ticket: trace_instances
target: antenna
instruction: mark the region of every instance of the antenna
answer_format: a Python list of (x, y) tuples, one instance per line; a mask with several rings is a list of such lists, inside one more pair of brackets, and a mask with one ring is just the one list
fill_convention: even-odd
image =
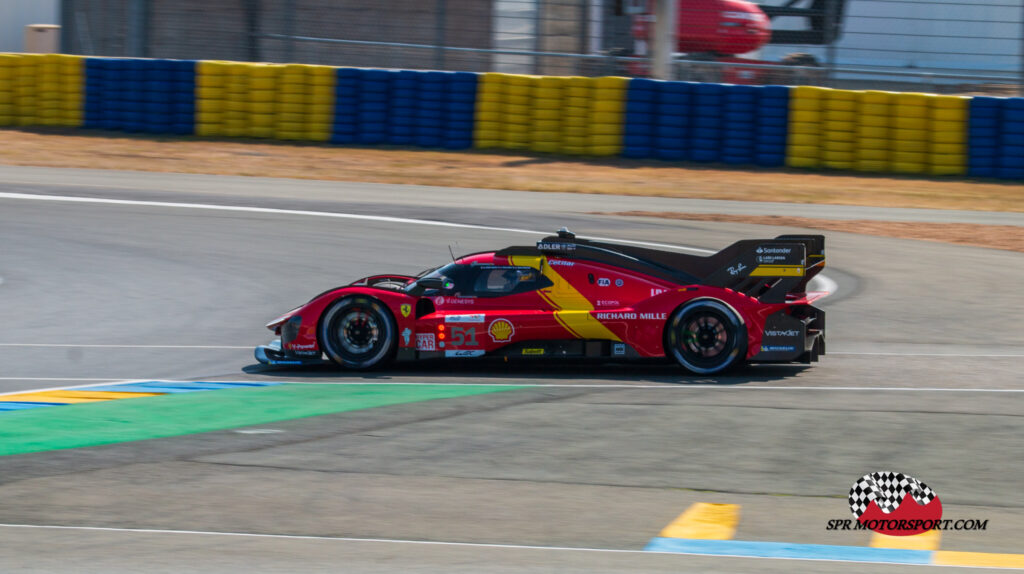
[(453, 263), (457, 260), (456, 259), (453, 252), (451, 244), (448, 244), (448, 249), (452, 259)]

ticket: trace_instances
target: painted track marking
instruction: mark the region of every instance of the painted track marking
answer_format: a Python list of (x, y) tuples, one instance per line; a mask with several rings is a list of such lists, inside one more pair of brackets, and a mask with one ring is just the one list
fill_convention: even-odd
[[(230, 211), (254, 213), (322, 217), (432, 226), (518, 233), (547, 236), (550, 232), (532, 230), (457, 223), (442, 221), (334, 212), (254, 207), (250, 206), (230, 206), (226, 205), (113, 199), (0, 192), (0, 199), (18, 199), (25, 200), (124, 205), (189, 209)], [(670, 249), (705, 254), (715, 254), (713, 250), (655, 242), (637, 241), (603, 237), (588, 237), (594, 240), (649, 247)], [(822, 289), (833, 294), (838, 287), (835, 281), (819, 273), (812, 281), (817, 280)]]
[[(482, 386), (532, 388), (599, 388), (622, 389), (654, 389), (744, 391), (764, 390), (775, 391), (843, 391), (858, 392), (862, 391), (877, 392), (965, 392), (994, 393), (1024, 393), (1024, 388), (1006, 389), (976, 388), (932, 388), (910, 387), (863, 387), (789, 386), (767, 385), (762, 386), (740, 385), (668, 383), (654, 384), (604, 384), (538, 383), (489, 383), (485, 382), (459, 383), (406, 382), (398, 381), (378, 382), (356, 381), (316, 381), (317, 385), (353, 385), (376, 386), (418, 385), (441, 386)], [(92, 379), (98, 381), (108, 381), (112, 384), (121, 384), (137, 382), (157, 382), (169, 384), (181, 384), (206, 382), (217, 383), (254, 383), (269, 382), (264, 380), (199, 381), (153, 379), (148, 378), (127, 380), (119, 379)], [(28, 392), (40, 392), (54, 390), (67, 390), (98, 386), (95, 382), (81, 385), (55, 387), (43, 389), (30, 389), (0, 393), (0, 397)], [(307, 381), (275, 380), (276, 384), (311, 384)]]
[[(501, 549), (644, 555), (677, 555), (684, 554), (714, 557), (736, 557), (752, 559), (782, 559), (786, 560), (843, 562), (879, 564), (889, 562), (867, 559), (872, 554), (878, 555), (888, 549), (865, 548), (860, 554), (863, 558), (853, 555), (842, 558), (829, 557), (778, 555), (752, 556), (748, 554), (713, 554), (701, 552), (690, 552), (602, 548), (527, 545), (463, 542), (329, 536), (252, 533), (185, 530), (56, 525), (0, 524), (0, 528), (107, 532), (111, 533), (210, 536), (288, 540), (310, 540), (344, 542), (452, 547)], [(1008, 560), (1022, 555), (958, 553), (947, 554), (970, 554), (971, 562), (978, 564), (983, 558), (990, 557), (1002, 560), (1009, 568), (1022, 567)], [(931, 566), (969, 566), (967, 559), (955, 564), (951, 557), (942, 562), (932, 562)], [(889, 550), (893, 553), (912, 553), (916, 551)], [(798, 545), (818, 549), (819, 545)], [(734, 541), (703, 541), (709, 543)], [(891, 563), (908, 563), (903, 561)], [(834, 547), (840, 549), (848, 547)]]
[[(399, 217), (305, 210), (296, 210), (247, 206), (237, 206), (210, 204), (132, 200), (67, 196), (26, 194), (6, 192), (0, 192), (0, 199), (8, 199), (137, 206), (238, 212), (321, 217), (420, 225), (518, 233), (547, 236), (551, 232), (514, 228), (510, 228)], [(653, 242), (626, 240), (598, 237), (591, 237), (591, 239), (636, 245), (667, 248), (709, 254), (716, 253), (711, 250)]]
[(42, 343), (0, 343), (0, 347), (23, 347), (27, 348), (38, 347), (81, 348), (114, 348), (137, 349), (208, 349), (223, 350), (244, 349), (251, 350), (253, 346), (200, 345), (142, 345), (120, 344), (87, 344), (65, 343), (52, 344)]

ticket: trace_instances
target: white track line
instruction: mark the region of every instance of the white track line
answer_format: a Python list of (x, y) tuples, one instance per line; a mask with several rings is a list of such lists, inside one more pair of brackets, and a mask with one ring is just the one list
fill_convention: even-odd
[(830, 562), (942, 567), (962, 567), (937, 564), (925, 564), (917, 565), (876, 560), (860, 560), (825, 558), (730, 555), (625, 549), (505, 544), (377, 538), (256, 533), (159, 529), (19, 524), (0, 524), (0, 528), (85, 531), (137, 534), (156, 534), (230, 537), (287, 540), (306, 540), (336, 542), (430, 546), (470, 548), (540, 551), (671, 556), (699, 556), (709, 558), (730, 558)]
[(139, 349), (247, 349), (251, 350), (254, 346), (234, 346), (212, 345), (140, 345), (118, 344), (84, 344), (62, 343), (55, 344), (41, 343), (0, 343), (0, 347), (47, 347), (90, 348), (116, 348)]
[[(995, 393), (1024, 393), (1024, 388), (999, 389), (995, 388), (971, 388), (953, 387), (949, 388), (927, 387), (881, 387), (859, 386), (803, 386), (715, 384), (698, 383), (690, 384), (684, 382), (651, 384), (599, 383), (498, 383), (478, 382), (456, 383), (445, 382), (363, 381), (313, 381), (264, 379), (260, 380), (224, 380), (206, 379), (201, 381), (152, 378), (142, 379), (77, 379), (122, 384), (147, 381), (154, 381), (170, 384), (183, 384), (201, 382), (224, 383), (256, 383), (303, 384), (351, 386), (474, 386), (530, 388), (587, 388), (697, 390), (742, 391), (764, 390), (777, 391), (845, 391), (892, 392), (972, 392)], [(65, 386), (41, 389), (31, 389), (0, 393), (0, 397), (5, 395), (56, 390), (67, 390), (96, 386), (96, 383), (73, 386)], [(34, 380), (26, 377), (19, 380)]]
[(88, 380), (94, 382), (80, 385), (29, 389), (5, 392), (0, 393), (0, 397), (20, 394), (62, 390), (71, 390), (97, 386), (104, 383), (111, 384), (124, 384), (150, 381), (156, 379), (119, 379), (113, 378), (93, 379), (79, 378), (75, 379), (67, 378), (42, 378), (20, 377), (4, 377), (5, 380), (51, 380), (55, 381), (64, 380), (68, 380), (83, 381)]
[(871, 356), (919, 357), (940, 357), (963, 358), (1024, 358), (1024, 354), (967, 354), (945, 353), (901, 353), (879, 352), (844, 352), (828, 351), (827, 355)]
[[(20, 199), (24, 200), (121, 205), (228, 211), (273, 214), (309, 216), (434, 226), (507, 232), (546, 236), (551, 232), (512, 228), (498, 227), (430, 220), (346, 213), (254, 207), (250, 206), (233, 206), (206, 204), (113, 199), (0, 192), (0, 199)], [(715, 254), (713, 250), (655, 242), (640, 241), (603, 237), (588, 237), (593, 240), (648, 247), (668, 249), (704, 254)], [(820, 273), (813, 280), (822, 286), (820, 290), (833, 293), (839, 288), (835, 281)]]
[[(348, 213), (301, 210), (208, 204), (130, 200), (68, 196), (44, 195), (0, 192), (0, 199), (13, 199), (43, 201), (141, 206), (255, 213), (321, 217), (433, 226), (543, 235), (549, 235), (550, 232), (532, 230), (457, 223), (441, 221)], [(600, 241), (613, 241), (618, 243), (675, 249), (700, 253), (713, 254), (711, 250), (669, 244), (598, 237), (591, 238)]]

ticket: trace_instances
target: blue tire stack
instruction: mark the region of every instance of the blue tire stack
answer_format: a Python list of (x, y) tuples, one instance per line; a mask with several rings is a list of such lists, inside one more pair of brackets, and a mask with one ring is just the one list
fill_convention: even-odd
[(420, 91), (416, 103), (415, 138), (415, 145), (422, 147), (441, 147), (443, 142), (447, 93), (452, 73), (436, 71), (420, 72)]
[(361, 144), (379, 144), (387, 142), (389, 137), (389, 118), (390, 92), (393, 81), (392, 77), (397, 76), (398, 72), (372, 69), (368, 70), (360, 70), (361, 80), (356, 141)]
[(1002, 128), (1000, 136), (1000, 154), (998, 162), (997, 177), (1011, 179), (1024, 179), (1024, 98), (1009, 98), (1003, 101), (1002, 118)]
[(105, 89), (105, 77), (107, 60), (100, 58), (87, 58), (85, 62), (85, 92), (83, 108), (84, 113), (83, 128), (102, 129), (105, 116), (105, 101), (104, 97)]
[(389, 94), (390, 108), (387, 143), (403, 146), (411, 146), (416, 144), (417, 134), (418, 101), (423, 77), (423, 72), (408, 70), (402, 70), (392, 75), (392, 86)]
[(654, 156), (656, 147), (655, 136), (655, 112), (658, 104), (659, 88), (660, 82), (648, 79), (639, 78), (630, 80), (627, 92), (627, 99), (624, 118), (625, 124), (623, 134), (623, 156), (633, 158), (648, 158)]
[(701, 83), (694, 86), (691, 128), (689, 132), (689, 158), (694, 161), (701, 162), (716, 162), (721, 160), (722, 135), (725, 116), (724, 98), (726, 86), (718, 84), (709, 84)]
[(450, 80), (448, 86), (448, 96), (444, 107), (445, 117), (443, 133), (443, 147), (450, 149), (465, 149), (473, 147), (473, 137), (475, 108), (477, 85), (477, 74), (466, 72), (458, 72), (450, 75)]
[(1002, 100), (998, 98), (988, 97), (973, 97), (969, 103), (968, 138), (968, 174), (977, 177), (995, 177), (997, 173), (1000, 139), (1000, 131)]
[(755, 151), (754, 163), (761, 166), (774, 167), (785, 165), (788, 128), (789, 100), (789, 88), (785, 86), (765, 86), (758, 89), (756, 120)]
[(358, 112), (360, 100), (360, 86), (361, 70), (352, 68), (338, 68), (336, 72), (335, 101), (335, 109), (332, 130), (331, 142), (337, 144), (355, 144), (358, 125)]
[(656, 109), (653, 117), (654, 157), (666, 160), (685, 160), (690, 146), (688, 136), (691, 120), (692, 104), (694, 97), (692, 91), (697, 84), (681, 82), (659, 82)]
[(756, 87), (745, 85), (725, 86), (723, 113), (721, 161), (728, 164), (736, 165), (753, 164), (755, 157), (755, 143), (758, 91)]
[(157, 133), (190, 134), (194, 132), (195, 93), (195, 61), (87, 58), (86, 65), (85, 127), (134, 132)]

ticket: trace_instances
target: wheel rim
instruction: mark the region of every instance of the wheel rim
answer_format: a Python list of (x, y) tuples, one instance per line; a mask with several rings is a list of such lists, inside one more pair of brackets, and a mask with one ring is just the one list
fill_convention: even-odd
[(701, 314), (691, 319), (684, 328), (682, 344), (684, 353), (695, 359), (703, 361), (713, 360), (720, 356), (726, 349), (728, 345), (728, 333), (723, 322), (718, 317), (708, 314)]
[(743, 335), (743, 324), (736, 318), (732, 309), (717, 301), (698, 300), (688, 304), (674, 314), (667, 328), (666, 349), (683, 367), (695, 374), (713, 374), (723, 371), (741, 359), (745, 347)]
[(380, 325), (375, 315), (367, 309), (359, 308), (354, 308), (345, 313), (339, 320), (336, 332), (339, 343), (346, 352), (355, 355), (364, 355), (373, 350), (381, 339), (381, 330)]

